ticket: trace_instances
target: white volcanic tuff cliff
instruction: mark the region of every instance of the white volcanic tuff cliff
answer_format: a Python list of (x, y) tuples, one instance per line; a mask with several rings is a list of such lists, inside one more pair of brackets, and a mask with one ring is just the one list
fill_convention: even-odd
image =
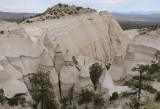
[(70, 52), (78, 59), (79, 63), (83, 63), (83, 61), (84, 57), (88, 58), (88, 60), (93, 62), (96, 60), (105, 62), (103, 61), (107, 60), (109, 61), (114, 58), (114, 53), (115, 51), (120, 52), (124, 56), (126, 51), (127, 43), (126, 37), (123, 31), (120, 27), (116, 21), (111, 15), (111, 14), (105, 12), (101, 12), (101, 14), (95, 13), (87, 14), (79, 16), (73, 17), (69, 17), (63, 18), (59, 20), (50, 20), (43, 22), (35, 22), (31, 24), (23, 24), (21, 25), (29, 35), (37, 38), (41, 38), (44, 39), (46, 33), (49, 39), (54, 43), (54, 47), (58, 44), (60, 44), (63, 54), (67, 48)]
[[(61, 84), (62, 96), (64, 96), (72, 94), (74, 84), (76, 83), (79, 77), (82, 87), (88, 84), (92, 85), (90, 82), (88, 75), (86, 78), (79, 76), (79, 72), (74, 66), (72, 61), (71, 56), (65, 55), (61, 54), (67, 49), (77, 58), (81, 66), (85, 58), (87, 67), (96, 61), (104, 62), (113, 60), (114, 54), (118, 52), (124, 57), (126, 52), (127, 42), (126, 37), (122, 30), (118, 24), (115, 20), (109, 13), (101, 12), (100, 16), (98, 13), (87, 14), (75, 17), (69, 17), (57, 20), (50, 20), (43, 22), (36, 22), (29, 24), (21, 24), (21, 27), (15, 23), (1, 22), (0, 25), (4, 26), (3, 30), (5, 31), (5, 34), (1, 34), (0, 45), (0, 62), (0, 88), (3, 88), (6, 96), (11, 97), (15, 96), (17, 94), (23, 94), (29, 92), (24, 82), (29, 86), (27, 80), (28, 75), (36, 72), (40, 69), (41, 70), (47, 70), (51, 71), (51, 79), (55, 86), (56, 93), (57, 97), (59, 93), (58, 84), (58, 73)], [(56, 48), (57, 44), (59, 44), (62, 50)], [(17, 87), (13, 87), (15, 83)], [(56, 62), (54, 65), (52, 61)], [(58, 72), (55, 71), (55, 67), (56, 69)], [(22, 26), (24, 30), (21, 28)]]

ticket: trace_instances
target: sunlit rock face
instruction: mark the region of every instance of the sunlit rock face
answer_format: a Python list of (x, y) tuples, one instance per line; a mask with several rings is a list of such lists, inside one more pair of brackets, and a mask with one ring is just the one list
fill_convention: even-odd
[[(55, 94), (58, 100), (61, 97), (72, 97), (74, 93), (79, 93), (81, 89), (87, 88), (88, 89), (94, 91), (93, 85), (90, 79), (89, 70), (90, 65), (96, 62), (103, 64), (106, 62), (113, 62), (113, 66), (118, 66), (119, 71), (114, 71), (115, 75), (119, 75), (117, 79), (111, 74), (112, 79), (116, 79), (117, 80), (125, 78), (125, 72), (122, 73), (123, 68), (124, 64), (120, 66), (116, 64), (114, 58), (118, 59), (117, 63), (124, 63), (123, 59), (126, 54), (126, 50), (128, 43), (126, 35), (120, 27), (112, 15), (106, 12), (100, 12), (100, 14), (94, 11), (94, 12), (83, 14), (76, 16), (65, 17), (62, 19), (47, 20), (43, 22), (39, 21), (27, 24), (25, 23), (18, 24), (14, 23), (10, 23), (5, 21), (0, 21), (0, 30), (4, 31), (4, 34), (0, 34), (0, 88), (3, 88), (6, 96), (11, 98), (19, 94), (28, 94), (30, 97), (28, 89), (33, 87), (32, 86), (29, 81), (29, 77), (40, 70), (46, 71), (50, 71), (50, 81), (54, 84), (55, 90)], [(79, 72), (73, 63), (72, 56), (75, 56), (78, 61), (79, 66), (82, 66)], [(89, 62), (83, 66), (85, 58)], [(120, 58), (115, 55), (121, 54)]]
[(109, 72), (111, 76), (114, 81), (117, 81), (125, 79), (127, 75), (126, 74), (126, 64), (123, 57), (121, 53), (117, 53), (116, 52), (115, 57), (111, 66), (108, 72)]
[(73, 95), (73, 87), (76, 82), (78, 79), (79, 72), (74, 65), (72, 61), (72, 58), (69, 52), (69, 50), (66, 50), (66, 52), (64, 56), (64, 64), (61, 69), (60, 73), (60, 77), (61, 91), (61, 97), (72, 97)]
[(94, 93), (94, 87), (92, 82), (90, 78), (89, 70), (89, 66), (87, 65), (86, 65), (81, 68), (79, 76), (74, 86), (74, 93), (75, 95), (80, 93), (82, 89), (88, 89), (89, 91), (93, 91)]
[(126, 34), (123, 31), (117, 22), (112, 15), (106, 12), (100, 12), (100, 14), (96, 12), (92, 12), (94, 13), (83, 14), (79, 16), (67, 17), (62, 19), (56, 20), (49, 20), (42, 22), (38, 21), (30, 24), (21, 24), (22, 28), (23, 27), (27, 34), (31, 36), (36, 38), (45, 40), (45, 44), (47, 48), (51, 47), (52, 43), (55, 50), (56, 47), (58, 43), (59, 44), (61, 49), (61, 51), (64, 55), (66, 49), (68, 49), (72, 55), (76, 57), (79, 62), (82, 66), (84, 57), (92, 62), (96, 60), (101, 62), (110, 61), (114, 58), (114, 55), (115, 51), (119, 50), (122, 54), (125, 57), (127, 45), (128, 43)]

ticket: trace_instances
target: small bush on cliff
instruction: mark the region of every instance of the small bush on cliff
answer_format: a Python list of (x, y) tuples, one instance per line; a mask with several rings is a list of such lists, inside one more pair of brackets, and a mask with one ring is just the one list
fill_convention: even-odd
[(78, 61), (77, 61), (75, 56), (73, 56), (72, 59), (74, 64), (77, 65), (78, 65)]
[(24, 97), (16, 96), (12, 98), (8, 98), (4, 96), (4, 90), (2, 89), (0, 89), (0, 103), (3, 105), (5, 101), (7, 101), (10, 107), (11, 106), (17, 106), (19, 104), (21, 104), (23, 107), (26, 102), (26, 99)]
[(100, 63), (94, 63), (96, 64), (91, 64), (93, 65), (89, 68), (90, 72), (88, 73), (90, 73), (90, 77), (92, 81), (92, 82), (94, 85), (94, 86), (96, 90), (96, 85), (101, 75), (103, 70), (101, 65), (98, 64)]
[(0, 102), (3, 106), (3, 104), (6, 100), (6, 97), (4, 95), (4, 90), (2, 89), (0, 89)]
[(93, 97), (93, 101), (95, 106), (103, 106), (104, 104), (104, 100), (101, 95), (95, 94)]
[(119, 93), (115, 92), (111, 94), (113, 95), (110, 97), (110, 101), (118, 99), (118, 94)]
[(93, 92), (88, 90), (89, 89), (82, 89), (80, 94), (79, 95), (79, 104), (88, 103), (92, 101), (92, 98), (94, 94)]
[(67, 97), (65, 97), (60, 100), (61, 104), (62, 104), (61, 109), (66, 109), (66, 108), (68, 105), (69, 98)]
[(155, 99), (155, 101), (160, 102), (160, 92), (157, 92)]
[(0, 31), (0, 34), (4, 34), (4, 31)]
[(40, 72), (33, 74), (33, 76), (29, 78), (30, 82), (32, 83), (34, 87), (30, 90), (32, 96), (35, 102), (33, 105), (34, 105), (36, 109), (38, 104), (41, 100), (41, 105), (42, 109), (58, 109), (58, 107), (56, 101), (54, 99), (55, 97), (52, 82), (51, 84), (49, 76), (50, 72), (48, 72), (38, 71)]

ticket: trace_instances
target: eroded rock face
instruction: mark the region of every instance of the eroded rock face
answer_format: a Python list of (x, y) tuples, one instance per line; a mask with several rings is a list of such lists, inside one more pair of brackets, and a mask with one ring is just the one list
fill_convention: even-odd
[(112, 95), (112, 93), (117, 92), (120, 94), (121, 93), (128, 90), (128, 87), (126, 86), (115, 86), (113, 82), (112, 78), (110, 74), (105, 67), (104, 69), (101, 76), (99, 80), (99, 84), (97, 88), (97, 92), (101, 94), (103, 94), (104, 98), (106, 98)]
[(61, 95), (62, 99), (64, 97), (72, 97), (73, 95), (73, 87), (77, 80), (78, 80), (79, 72), (74, 65), (72, 61), (72, 58), (70, 58), (71, 56), (68, 50), (67, 50), (64, 56), (64, 64), (61, 69), (60, 73), (60, 77), (61, 91)]
[(101, 12), (99, 15), (96, 11), (92, 13), (84, 14), (80, 16), (69, 17), (63, 18), (65, 19), (54, 20), (50, 20), (42, 22), (34, 22), (30, 24), (21, 24), (21, 26), (25, 29), (26, 33), (33, 37), (37, 38), (44, 39), (45, 35), (50, 41), (51, 44), (52, 42), (55, 48), (58, 43), (60, 46), (62, 54), (66, 52), (65, 51), (67, 48), (73, 56), (75, 56), (80, 64), (82, 65), (83, 63), (82, 57), (84, 60), (85, 56), (90, 61), (94, 63), (96, 59), (97, 60), (101, 62), (110, 61), (114, 58), (114, 52), (118, 50), (121, 52), (122, 56), (125, 56), (127, 45), (128, 43), (126, 35), (112, 15), (106, 12)]
[[(0, 34), (0, 88), (3, 88), (6, 96), (12, 97), (18, 94), (29, 94), (28, 88), (31, 88), (28, 77), (40, 70), (50, 71), (50, 78), (55, 87), (55, 93), (57, 98), (64, 97), (73, 97), (73, 92), (78, 93), (81, 89), (86, 88), (93, 91), (93, 85), (89, 77), (89, 66), (82, 67), (81, 71), (79, 72), (72, 61), (72, 54), (76, 57), (79, 65), (83, 65), (83, 58), (87, 59), (89, 63), (94, 63), (97, 61), (103, 64), (107, 61), (112, 61), (116, 55), (115, 52), (120, 53), (123, 58), (126, 54), (127, 42), (126, 36), (112, 15), (106, 12), (101, 12), (99, 15), (96, 11), (78, 16), (67, 17), (62, 19), (56, 20), (50, 20), (42, 22), (37, 21), (30, 24), (20, 24), (5, 22), (0, 22), (0, 29), (4, 31), (4, 34)], [(115, 74), (118, 74), (120, 79), (126, 75), (122, 73), (123, 67), (118, 65), (118, 69)], [(118, 58), (119, 63), (121, 59)], [(60, 80), (60, 86), (58, 85)], [(103, 88), (109, 88), (107, 86)], [(66, 49), (69, 49), (65, 52), (65, 51)], [(102, 83), (101, 87), (104, 85)]]
[(127, 75), (126, 72), (126, 67), (124, 59), (121, 53), (117, 53), (116, 52), (115, 57), (111, 66), (108, 72), (109, 72), (111, 76), (114, 81), (119, 81), (125, 79)]
[(94, 93), (94, 87), (92, 82), (90, 78), (89, 70), (89, 66), (86, 65), (82, 67), (80, 72), (79, 77), (76, 82), (74, 86), (74, 94), (79, 94), (80, 93), (82, 89), (88, 89), (89, 91), (93, 91)]

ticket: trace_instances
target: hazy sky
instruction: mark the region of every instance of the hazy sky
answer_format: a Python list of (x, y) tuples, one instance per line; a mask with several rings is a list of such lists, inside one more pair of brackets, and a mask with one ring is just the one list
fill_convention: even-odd
[(160, 0), (0, 0), (0, 11), (11, 12), (28, 12), (37, 13), (44, 12), (47, 8), (55, 5), (56, 4), (61, 3), (80, 6), (86, 7), (90, 7), (98, 10), (99, 11), (107, 11), (111, 12), (116, 11), (120, 12), (127, 11), (160, 11)]

